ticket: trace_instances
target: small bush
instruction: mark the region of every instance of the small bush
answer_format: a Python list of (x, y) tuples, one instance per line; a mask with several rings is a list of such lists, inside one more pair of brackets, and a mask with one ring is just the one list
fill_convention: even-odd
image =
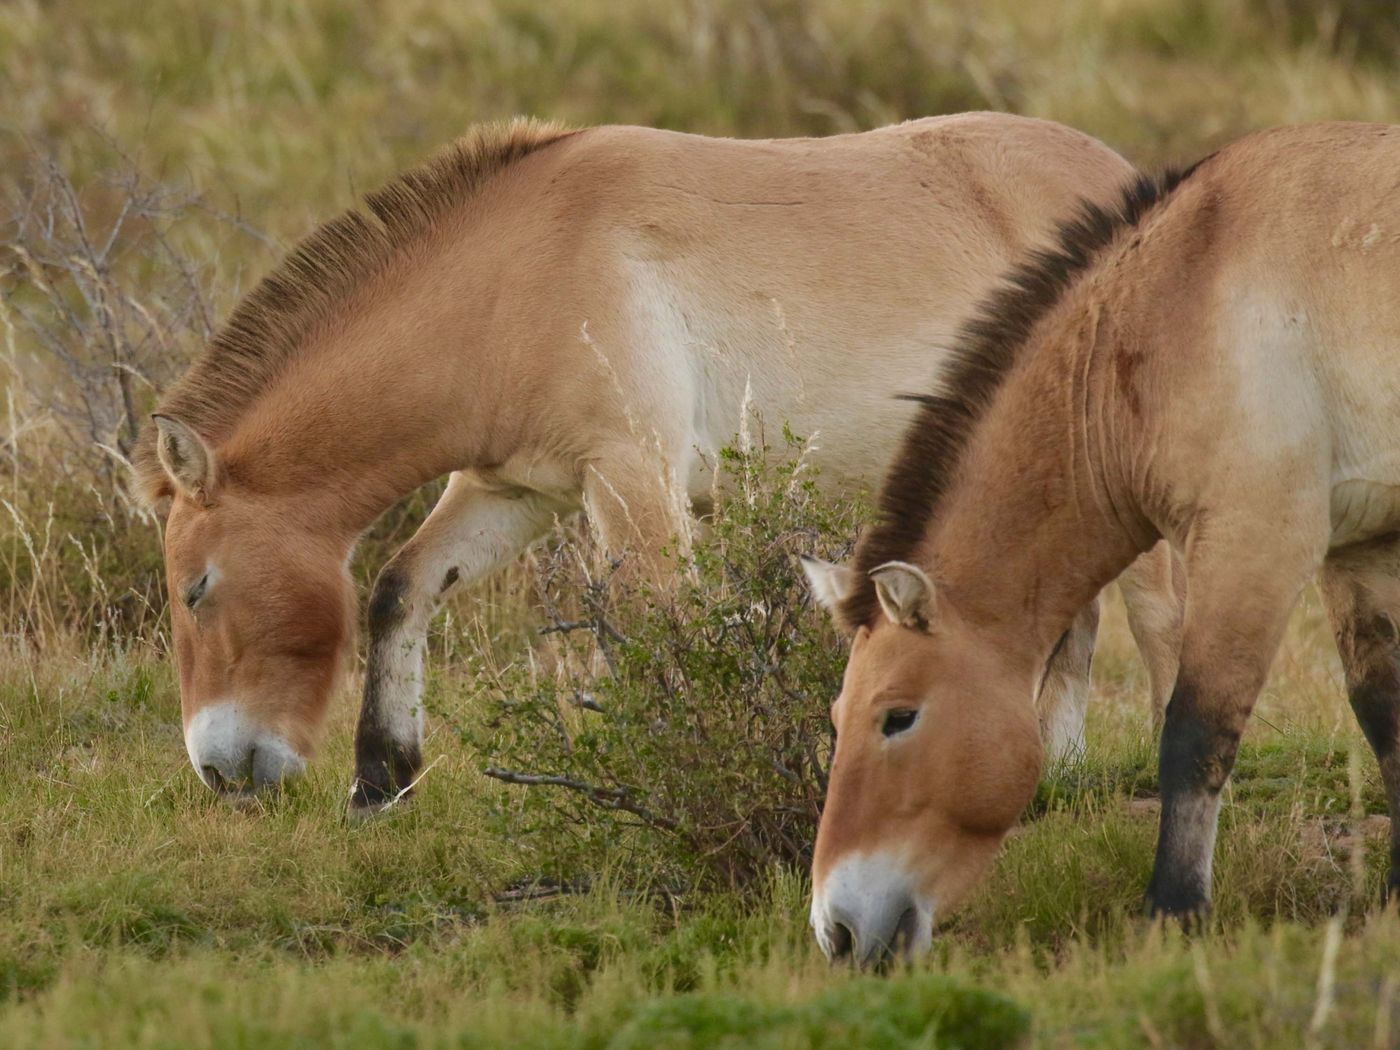
[(490, 712), (486, 720), (463, 734), (488, 760), (488, 776), (533, 789), (509, 799), (503, 831), (518, 837), (533, 833), (533, 844), (555, 863), (657, 875), (673, 884), (753, 885), (772, 865), (806, 866), (825, 787), (830, 737), (828, 706), (839, 688), (844, 649), (824, 613), (813, 610), (797, 559), (799, 552), (844, 558), (857, 527), (859, 508), (824, 499), (796, 440), (788, 436), (790, 457), (771, 463), (763, 448), (725, 450), (720, 459), (720, 484), (713, 521), (685, 554), (677, 555), (674, 584), (663, 589), (629, 584), (616, 563), (590, 572), (590, 558), (573, 543), (546, 558), (545, 646), (504, 667), (480, 667), (469, 709)]
[(76, 180), (53, 157), (35, 146), (0, 197), (0, 471), (0, 610), (19, 635), (42, 639), (72, 627), (106, 641), (115, 635), (147, 632), (162, 601), (158, 532), (130, 495), (128, 457), (158, 389), (173, 379), (213, 330), (212, 264), (198, 259), (204, 227), (229, 223), (211, 213), (193, 191), (153, 181), (113, 144), (97, 143), (104, 162), (98, 174)]

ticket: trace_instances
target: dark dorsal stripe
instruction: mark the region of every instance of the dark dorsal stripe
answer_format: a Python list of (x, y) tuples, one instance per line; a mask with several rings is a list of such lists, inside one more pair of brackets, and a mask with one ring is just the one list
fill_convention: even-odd
[[(365, 198), (366, 211), (351, 210), (316, 229), (246, 295), (194, 365), (161, 399), (159, 412), (181, 419), (208, 441), (220, 442), (300, 350), (316, 327), (343, 313), (346, 302), (373, 276), (383, 272), (401, 250), (428, 234), (444, 216), (472, 197), (491, 178), (520, 159), (573, 133), (560, 126), (527, 119), (478, 126), (423, 164), (404, 173)], [(146, 426), (133, 456), (141, 495), (150, 502), (165, 494), (166, 480), (155, 454), (155, 428)]]
[(1106, 207), (1083, 201), (1075, 218), (1058, 226), (1054, 247), (1030, 250), (995, 290), (985, 297), (959, 332), (941, 378), (938, 392), (903, 396), (920, 404), (886, 475), (875, 521), (860, 540), (855, 556), (855, 588), (842, 605), (842, 619), (850, 629), (871, 624), (879, 608), (868, 572), (888, 560), (909, 560), (940, 507), (972, 436), (1035, 326), (1122, 230), (1136, 226), (1147, 212), (1164, 199), (1203, 162), (1182, 170), (1171, 169), (1156, 177), (1141, 175), (1126, 187), (1117, 205)]

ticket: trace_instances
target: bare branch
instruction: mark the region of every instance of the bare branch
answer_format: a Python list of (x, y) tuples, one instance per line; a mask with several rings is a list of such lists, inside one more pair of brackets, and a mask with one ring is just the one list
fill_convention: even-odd
[(594, 804), (604, 809), (624, 811), (637, 817), (651, 827), (674, 832), (679, 830), (679, 823), (673, 819), (654, 813), (634, 800), (626, 789), (603, 787), (565, 776), (523, 773), (504, 769), (494, 766), (488, 766), (482, 772), (487, 776), (506, 783), (529, 786), (549, 786), (562, 787), (580, 794)]

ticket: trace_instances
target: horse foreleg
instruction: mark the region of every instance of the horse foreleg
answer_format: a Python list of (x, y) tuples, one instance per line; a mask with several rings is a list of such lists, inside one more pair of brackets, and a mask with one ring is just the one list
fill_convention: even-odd
[(384, 567), (376, 581), (369, 606), (369, 646), (362, 707), (355, 737), (356, 773), (348, 809), (355, 815), (372, 814), (410, 787), (421, 768), (423, 660), (427, 629), (436, 610), (452, 592), (504, 566), (549, 528), (559, 507), (543, 496), (527, 491), (506, 493), (481, 487), (463, 475), (454, 474), (437, 505), (417, 532)]
[[(1209, 910), (1213, 860), (1221, 793), (1233, 767), (1240, 738), (1267, 674), (1296, 598), (1321, 561), (1326, 533), (1325, 509), (1304, 525), (1280, 519), (1276, 535), (1260, 536), (1256, 521), (1209, 520), (1210, 535), (1187, 547), (1188, 601), (1178, 677), (1165, 713), (1160, 745), (1159, 772), (1162, 808), (1155, 861), (1147, 896), (1150, 913), (1175, 915), (1194, 921)], [(1280, 544), (1278, 536), (1294, 538), (1292, 543)], [(1305, 545), (1310, 536), (1318, 541), (1311, 549)]]

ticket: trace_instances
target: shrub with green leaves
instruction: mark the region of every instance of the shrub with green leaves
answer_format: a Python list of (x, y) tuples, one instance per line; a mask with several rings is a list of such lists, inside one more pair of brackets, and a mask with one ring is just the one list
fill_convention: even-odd
[(481, 666), (466, 709), (489, 714), (462, 733), (486, 759), (488, 775), (526, 789), (501, 813), (504, 832), (529, 839), (560, 875), (604, 869), (660, 878), (669, 886), (752, 885), (772, 866), (808, 864), (830, 753), (829, 703), (838, 691), (844, 648), (825, 614), (813, 608), (797, 557), (803, 552), (838, 559), (847, 555), (860, 519), (860, 506), (824, 496), (797, 440), (787, 434), (788, 456), (770, 458), (765, 447), (735, 447), (721, 453), (714, 514), (686, 551), (675, 556), (675, 578), (663, 587), (633, 584), (622, 563), (601, 566), (576, 544), (565, 544), (546, 558), (542, 644), (505, 667)]

